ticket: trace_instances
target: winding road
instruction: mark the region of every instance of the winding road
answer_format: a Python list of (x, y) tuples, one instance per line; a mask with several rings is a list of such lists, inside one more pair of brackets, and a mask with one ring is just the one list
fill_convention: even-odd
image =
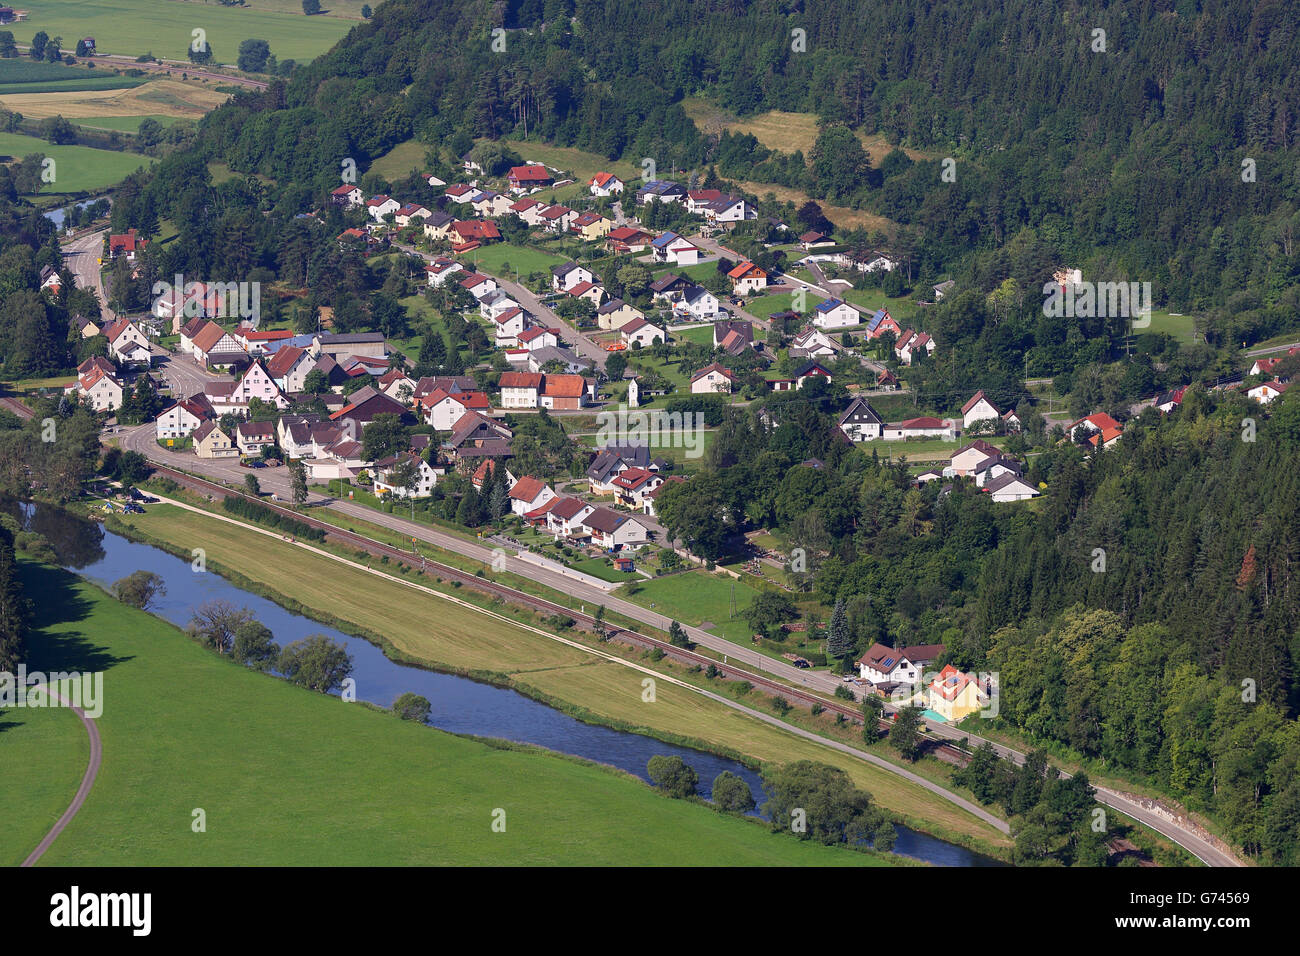
[(22, 862), (21, 867), (31, 867), (38, 861), (72, 820), (85, 802), (92, 788), (101, 765), (103, 752), (101, 739), (97, 728), (93, 720), (87, 717), (82, 708), (72, 706), (71, 702), (61, 694), (49, 688), (50, 695), (59, 700), (63, 706), (73, 710), (86, 730), (90, 744), (90, 751), (88, 764), (80, 785), (71, 803), (68, 808), (29, 856)]

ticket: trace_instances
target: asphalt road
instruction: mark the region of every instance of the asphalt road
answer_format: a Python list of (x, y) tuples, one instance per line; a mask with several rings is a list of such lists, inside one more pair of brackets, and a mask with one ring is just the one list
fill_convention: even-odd
[(101, 306), (101, 323), (114, 321), (116, 314), (108, 305), (106, 292), (103, 285), (98, 260), (102, 253), (105, 229), (101, 229), (65, 243), (62, 248), (65, 264), (75, 277), (77, 287), (93, 289), (97, 293)]

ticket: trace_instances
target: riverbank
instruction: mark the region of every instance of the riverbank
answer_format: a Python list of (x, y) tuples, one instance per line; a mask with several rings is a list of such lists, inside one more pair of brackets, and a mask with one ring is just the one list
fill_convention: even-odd
[[(98, 725), (104, 740), (104, 765), (86, 804), (50, 849), (43, 865), (418, 865), (422, 864), (885, 865), (893, 861), (874, 854), (817, 846), (696, 804), (668, 799), (621, 771), (527, 747), (473, 740), (403, 721), (371, 707), (346, 703), (241, 667), (197, 645), (173, 624), (123, 605), (72, 573), (23, 560), (20, 571), (29, 594), (40, 594), (28, 655), (36, 667), (104, 672), (105, 705)], [(79, 733), (69, 715), (56, 710), (28, 710), (25, 726)], [(0, 792), (0, 819), (34, 818), (22, 787)], [(28, 751), (22, 726), (0, 733), (0, 747), (8, 754)], [(4, 844), (3, 860), (18, 863), (32, 847)], [(491, 828), (498, 810), (505, 811), (505, 833)]]
[[(554, 636), (530, 633), (530, 625), (525, 611), (487, 601), (495, 610), (476, 608), (462, 612), (432, 596), (422, 597), (390, 568), (385, 578), (312, 554), (281, 539), (164, 506), (151, 506), (146, 515), (112, 523), (112, 528), (189, 560), (194, 547), (203, 547), (209, 569), (227, 573), (241, 586), (288, 608), (375, 643), (393, 660), (508, 687), (585, 721), (630, 731), (737, 759), (747, 764), (811, 759), (841, 767), (901, 823), (989, 855), (1006, 858), (1007, 838), (936, 795), (885, 771), (746, 716), (672, 682), (689, 682), (762, 708), (764, 696), (739, 694), (733, 682), (715, 681), (664, 660), (659, 662), (619, 644), (599, 644), (587, 636), (568, 631), (562, 640), (590, 644), (572, 648), (557, 646)], [(861, 747), (860, 736), (850, 727), (837, 727), (829, 713), (816, 717), (803, 711), (801, 720), (815, 727), (820, 723)], [(642, 701), (644, 673), (660, 673), (654, 706)], [(640, 669), (592, 656), (617, 654)], [(434, 587), (436, 579), (411, 575), (421, 586)], [(456, 588), (442, 588), (457, 599)]]

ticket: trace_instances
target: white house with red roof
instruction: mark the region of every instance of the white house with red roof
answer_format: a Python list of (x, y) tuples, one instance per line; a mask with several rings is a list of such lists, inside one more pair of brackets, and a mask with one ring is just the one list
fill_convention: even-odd
[(539, 224), (550, 232), (561, 233), (567, 232), (578, 216), (578, 212), (566, 206), (557, 204), (548, 207), (539, 214)]
[(497, 291), (498, 285), (495, 279), (489, 276), (476, 273), (472, 273), (459, 281), (461, 286), (471, 293), (477, 299), (481, 299), (491, 293)]
[(644, 542), (648, 539), (648, 528), (633, 516), (620, 513), (607, 508), (600, 507), (593, 510), (582, 522), (582, 528), (590, 537), (592, 544), (607, 551), (615, 551), (627, 546)]
[(161, 413), (156, 420), (156, 438), (161, 441), (171, 439), (179, 439), (187, 437), (205, 421), (212, 417), (212, 408), (202, 396), (198, 395), (178, 402)]
[(1091, 414), (1072, 423), (1065, 429), (1065, 436), (1072, 441), (1078, 441), (1085, 438), (1089, 444), (1095, 447), (1100, 443), (1103, 448), (1110, 447), (1122, 436), (1122, 425), (1105, 412)]
[(746, 261), (738, 264), (728, 272), (728, 277), (732, 283), (734, 292), (738, 295), (744, 295), (765, 290), (768, 284), (766, 271), (751, 262)]
[(521, 516), (541, 508), (550, 501), (558, 497), (556, 492), (543, 480), (533, 476), (526, 475), (519, 478), (509, 489), (508, 496), (512, 512)]
[(895, 353), (901, 363), (908, 366), (912, 364), (913, 358), (923, 350), (928, 355), (933, 353), (936, 347), (932, 338), (927, 333), (919, 333), (909, 328), (898, 339), (894, 348)]
[(403, 205), (394, 213), (394, 222), (400, 227), (405, 227), (417, 220), (427, 219), (432, 215), (432, 211), (421, 205), (412, 203)]
[(443, 257), (435, 258), (426, 268), (428, 286), (436, 288), (440, 287), (454, 274), (464, 271), (464, 267), (455, 260)]
[(977, 439), (953, 453), (950, 460), (950, 465), (955, 475), (963, 477), (974, 475), (983, 462), (988, 459), (999, 459), (1004, 457), (1002, 450), (983, 439)]
[(622, 193), (624, 189), (624, 183), (614, 174), (606, 172), (598, 172), (587, 184), (592, 195), (599, 197), (607, 197)]
[(401, 204), (396, 200), (386, 195), (379, 195), (367, 200), (366, 205), (368, 214), (377, 222), (382, 222), (385, 216), (396, 213), (401, 208)]
[(476, 185), (472, 184), (457, 184), (449, 187), (445, 191), (445, 196), (454, 202), (461, 204), (469, 204), (480, 191)]
[(124, 387), (115, 377), (100, 366), (96, 365), (91, 367), (84, 373), (80, 374), (77, 381), (68, 391), (76, 392), (82, 402), (96, 412), (112, 412), (121, 406), (124, 394)]
[(506, 372), (501, 375), (499, 383), (501, 394), (501, 405), (502, 409), (533, 408), (537, 407), (545, 376), (540, 373), (518, 372)]
[(651, 323), (644, 318), (635, 318), (619, 327), (619, 336), (623, 343), (631, 347), (635, 345), (645, 349), (657, 342), (666, 342), (666, 332), (661, 328)]
[(1274, 380), (1258, 384), (1247, 390), (1247, 396), (1262, 405), (1266, 405), (1281, 397), (1288, 389), (1290, 383)]
[(581, 499), (564, 496), (555, 501), (546, 512), (546, 520), (548, 531), (556, 536), (573, 537), (586, 536), (582, 531), (582, 523), (596, 508)]
[[(388, 495), (399, 498), (422, 498), (430, 495), (439, 478), (447, 473), (444, 465), (432, 465), (418, 454), (407, 451), (394, 454), (373, 462), (372, 473), (376, 494), (380, 496)], [(415, 468), (415, 485), (409, 488), (395, 484), (395, 474), (398, 467), (408, 462)]]
[(861, 678), (869, 681), (874, 685), (907, 685), (916, 686), (922, 682), (924, 670), (940, 658), (946, 649), (944, 644), (917, 645), (892, 648), (875, 642), (857, 662)]
[(495, 345), (500, 348), (510, 348), (518, 346), (518, 336), (528, 328), (528, 313), (516, 305), (490, 316), (494, 326)]
[(616, 503), (633, 510), (643, 511), (647, 495), (663, 484), (665, 477), (646, 468), (634, 467), (620, 472), (612, 481)]
[(550, 347), (558, 347), (559, 340), (556, 330), (544, 328), (540, 326), (534, 326), (526, 329), (517, 335), (517, 342), (519, 347), (529, 351)]
[(365, 201), (363, 192), (357, 185), (345, 184), (331, 190), (331, 202), (336, 205), (351, 206), (359, 206), (364, 205)]
[(266, 363), (266, 370), (276, 384), (285, 393), (302, 392), (307, 375), (316, 367), (317, 359), (305, 348), (289, 345), (283, 345), (270, 356)]
[(137, 236), (136, 228), (130, 228), (125, 234), (112, 234), (109, 238), (109, 258), (116, 258), (124, 255), (130, 263), (135, 263), (137, 254), (147, 247), (148, 241)]
[(1000, 418), (1002, 412), (985, 394), (982, 390), (978, 390), (962, 407), (963, 429), (970, 429), (976, 422), (991, 421), (995, 424)]
[(695, 394), (724, 393), (731, 393), (735, 380), (734, 374), (720, 364), (715, 362), (701, 369), (692, 375), (690, 382), (690, 391)]

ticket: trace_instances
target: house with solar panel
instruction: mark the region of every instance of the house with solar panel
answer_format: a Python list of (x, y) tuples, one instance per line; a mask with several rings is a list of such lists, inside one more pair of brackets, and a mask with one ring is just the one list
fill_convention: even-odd
[(888, 694), (899, 685), (917, 686), (922, 682), (925, 669), (937, 661), (946, 649), (944, 644), (920, 645), (897, 648), (888, 647), (875, 642), (857, 662), (860, 677), (870, 682), (879, 693)]

